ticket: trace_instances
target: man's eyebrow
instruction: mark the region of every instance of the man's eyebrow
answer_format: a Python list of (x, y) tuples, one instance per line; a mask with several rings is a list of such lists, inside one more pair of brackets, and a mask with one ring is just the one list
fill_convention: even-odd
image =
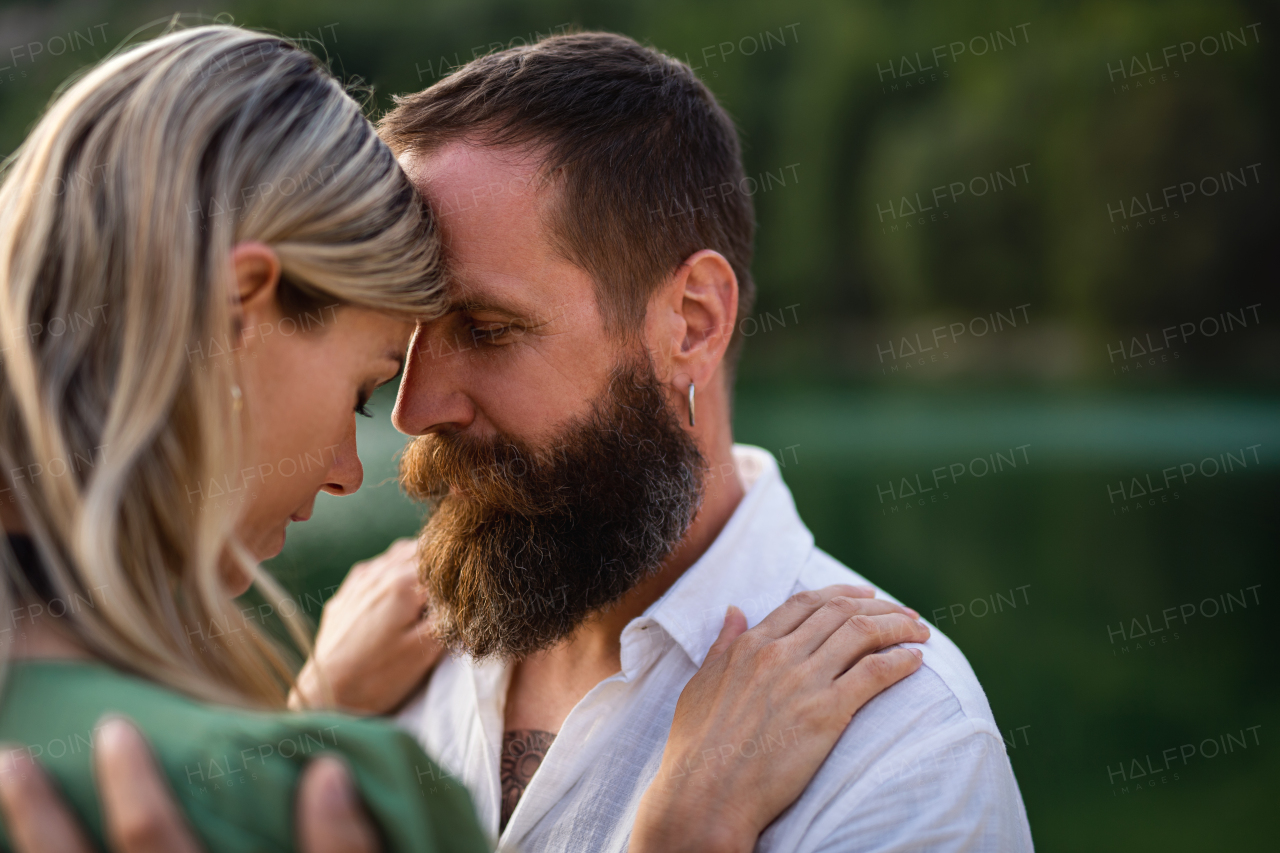
[(507, 303), (479, 296), (464, 296), (452, 302), (449, 307), (450, 312), (486, 313), (502, 315), (511, 319), (525, 319), (529, 313), (521, 308)]

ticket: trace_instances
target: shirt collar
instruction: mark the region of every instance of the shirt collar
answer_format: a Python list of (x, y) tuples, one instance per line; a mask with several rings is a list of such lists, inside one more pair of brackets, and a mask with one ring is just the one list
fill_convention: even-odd
[(655, 623), (677, 642), (695, 666), (701, 666), (710, 647), (721, 630), (728, 605), (733, 604), (743, 610), (750, 626), (758, 623), (790, 594), (815, 541), (801, 520), (772, 455), (759, 447), (734, 445), (734, 476), (738, 476), (747, 492), (714, 542), (665, 594), (625, 629), (622, 635), (624, 674), (643, 662), (645, 634)]

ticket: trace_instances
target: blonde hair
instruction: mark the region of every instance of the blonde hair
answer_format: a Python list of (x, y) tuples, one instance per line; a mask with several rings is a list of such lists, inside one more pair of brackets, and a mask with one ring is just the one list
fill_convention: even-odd
[[(282, 304), (348, 304), (411, 316), (429, 315), (440, 306), (439, 243), (425, 206), (356, 103), (315, 57), (288, 40), (223, 25), (182, 30), (130, 48), (98, 65), (57, 97), (18, 151), (5, 163), (0, 195), (0, 462), (23, 499), (16, 504), (42, 564), (41, 589), (32, 589), (6, 546), (0, 602), (8, 619), (7, 596), (62, 601), (62, 623), (93, 656), (201, 699), (278, 707), (293, 676), (287, 653), (237, 609), (220, 580), (220, 566), (238, 560), (269, 601), (284, 595), (234, 538), (238, 507), (218, 505), (194, 485), (231, 475), (242, 467), (242, 418), (232, 397), (238, 389), (235, 358), (204, 358), (206, 345), (234, 337), (230, 252), (240, 241), (261, 241), (276, 250), (282, 266)], [(224, 634), (199, 651), (190, 640), (196, 626), (218, 625)], [(294, 638), (306, 642), (295, 619)]]

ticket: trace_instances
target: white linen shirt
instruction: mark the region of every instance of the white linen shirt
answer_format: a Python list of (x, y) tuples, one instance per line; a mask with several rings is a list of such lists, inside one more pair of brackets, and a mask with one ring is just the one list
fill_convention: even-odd
[[(598, 684), (571, 710), (500, 837), (500, 754), (510, 665), (455, 656), (443, 660), (423, 691), (399, 714), (398, 723), (470, 790), (482, 825), (503, 851), (626, 851), (641, 796), (657, 773), (678, 697), (718, 634), (728, 604), (740, 606), (753, 626), (795, 592), (838, 583), (869, 583), (816, 547), (769, 452), (738, 444), (733, 453), (746, 495), (707, 552), (645, 613), (628, 624), (621, 636), (621, 671)], [(875, 697), (859, 711), (803, 794), (760, 837), (756, 851), (1031, 851), (1032, 843), (1024, 805), (990, 707), (966, 659), (951, 641), (934, 627), (919, 671)], [(707, 761), (766, 760), (768, 751), (787, 747), (786, 731), (739, 745), (726, 760), (714, 755)]]

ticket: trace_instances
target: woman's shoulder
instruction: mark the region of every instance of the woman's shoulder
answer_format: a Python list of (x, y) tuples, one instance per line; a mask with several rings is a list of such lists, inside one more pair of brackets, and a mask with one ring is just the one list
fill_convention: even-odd
[[(214, 745), (236, 745), (246, 740), (286, 739), (275, 741), (269, 754), (290, 758), (336, 744), (338, 730), (345, 729), (345, 738), (394, 740), (396, 733), (374, 722), (334, 714), (303, 714), (253, 710), (205, 703), (158, 684), (96, 661), (78, 660), (12, 661), (0, 697), (0, 736), (11, 741), (20, 735), (36, 734), (39, 740), (29, 745), (36, 757), (60, 758), (64, 741), (69, 755), (89, 739), (103, 716), (124, 715), (148, 733), (154, 747), (165, 755), (204, 754)], [(269, 756), (264, 742), (261, 757)]]
[(340, 714), (255, 711), (207, 704), (96, 662), (16, 662), (9, 675), (0, 702), (0, 740), (20, 744), (57, 777), (94, 832), (102, 833), (88, 763), (94, 729), (105, 715), (126, 715), (144, 732), (194, 826), (212, 849), (292, 849), (292, 803), (298, 775), (311, 757), (320, 752), (335, 752), (348, 762), (365, 802), (382, 827), (390, 850), (471, 850), (484, 848), (466, 790), (431, 761), (412, 738), (381, 720), (356, 718)]

